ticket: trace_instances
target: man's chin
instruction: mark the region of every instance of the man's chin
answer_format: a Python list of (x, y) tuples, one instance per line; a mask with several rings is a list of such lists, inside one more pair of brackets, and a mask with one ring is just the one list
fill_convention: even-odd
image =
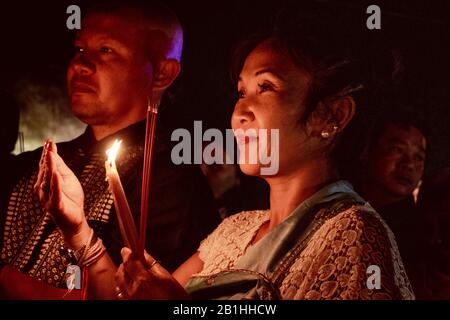
[(89, 125), (91, 125), (95, 123), (95, 119), (99, 118), (99, 113), (100, 109), (98, 106), (80, 101), (76, 100), (76, 101), (72, 100), (71, 107), (72, 114), (76, 117), (81, 121)]
[(414, 188), (409, 185), (409, 186), (403, 185), (405, 184), (401, 184), (395, 183), (397, 184), (391, 184), (391, 186), (389, 188), (390, 192), (397, 197), (401, 198), (405, 198), (411, 196), (413, 191), (414, 191)]
[(95, 125), (98, 120), (98, 116), (97, 118), (94, 114), (81, 110), (72, 109), (72, 114), (77, 118), (84, 123), (88, 125)]

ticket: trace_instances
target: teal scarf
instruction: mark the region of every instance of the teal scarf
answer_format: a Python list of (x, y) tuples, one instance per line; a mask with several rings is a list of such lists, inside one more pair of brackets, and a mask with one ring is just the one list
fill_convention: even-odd
[(242, 257), (237, 260), (233, 269), (223, 271), (213, 275), (192, 277), (186, 286), (186, 289), (194, 299), (282, 299), (278, 290), (280, 270), (286, 270), (291, 264), (289, 258), (295, 252), (295, 257), (305, 247), (309, 237), (325, 222), (313, 218), (321, 210), (337, 212), (342, 211), (342, 204), (364, 204), (365, 202), (359, 195), (355, 193), (351, 185), (343, 179), (326, 186), (304, 201), (289, 215), (287, 219), (277, 226), (254, 245), (248, 249)]

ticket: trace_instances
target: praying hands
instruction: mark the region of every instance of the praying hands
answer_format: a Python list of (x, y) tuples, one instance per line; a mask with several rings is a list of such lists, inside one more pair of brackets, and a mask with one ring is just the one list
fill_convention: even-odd
[(84, 244), (85, 239), (90, 232), (90, 228), (87, 223), (83, 208), (84, 198), (83, 190), (78, 180), (74, 174), (58, 154), (56, 144), (50, 140), (46, 141), (39, 164), (39, 171), (37, 180), (34, 187), (44, 208), (51, 214), (54, 221), (61, 231), (65, 240), (72, 246), (78, 247)]

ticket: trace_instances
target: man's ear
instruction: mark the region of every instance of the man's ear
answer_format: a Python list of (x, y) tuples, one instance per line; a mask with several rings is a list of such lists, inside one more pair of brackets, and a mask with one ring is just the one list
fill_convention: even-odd
[(163, 60), (158, 64), (158, 68), (154, 74), (153, 82), (152, 93), (160, 98), (166, 89), (170, 86), (180, 73), (181, 68), (180, 64), (177, 60), (173, 59), (166, 59), (168, 60)]

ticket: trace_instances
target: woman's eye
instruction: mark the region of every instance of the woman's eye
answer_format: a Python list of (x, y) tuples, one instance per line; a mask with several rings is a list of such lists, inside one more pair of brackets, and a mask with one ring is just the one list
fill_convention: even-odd
[(258, 84), (259, 90), (260, 93), (268, 91), (272, 91), (273, 90), (273, 86), (271, 84), (267, 83), (261, 83), (263, 84)]

